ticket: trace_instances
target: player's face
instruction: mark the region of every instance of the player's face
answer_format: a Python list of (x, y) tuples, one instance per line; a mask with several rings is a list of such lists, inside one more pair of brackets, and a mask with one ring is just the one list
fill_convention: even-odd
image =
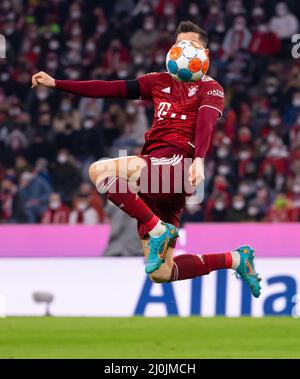
[(179, 33), (176, 40), (176, 43), (180, 42), (184, 40), (187, 40), (192, 42), (198, 47), (204, 48), (204, 47), (199, 37), (199, 34), (194, 32), (188, 32), (184, 33)]

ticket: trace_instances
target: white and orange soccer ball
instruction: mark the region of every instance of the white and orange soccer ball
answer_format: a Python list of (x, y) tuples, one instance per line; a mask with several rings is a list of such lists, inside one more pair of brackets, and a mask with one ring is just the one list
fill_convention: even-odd
[(166, 60), (166, 66), (169, 73), (177, 80), (187, 82), (200, 80), (206, 73), (208, 69), (209, 63), (208, 50), (200, 47), (191, 41), (185, 40), (179, 42), (171, 47), (167, 55)]

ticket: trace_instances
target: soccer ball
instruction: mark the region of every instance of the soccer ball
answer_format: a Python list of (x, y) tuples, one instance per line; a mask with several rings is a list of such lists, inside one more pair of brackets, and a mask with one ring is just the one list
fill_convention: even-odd
[(200, 80), (206, 73), (208, 69), (209, 65), (208, 50), (197, 46), (191, 41), (184, 40), (186, 41), (181, 41), (176, 44), (172, 46), (167, 55), (166, 60), (166, 66), (168, 71), (174, 79), (186, 82), (195, 81)]

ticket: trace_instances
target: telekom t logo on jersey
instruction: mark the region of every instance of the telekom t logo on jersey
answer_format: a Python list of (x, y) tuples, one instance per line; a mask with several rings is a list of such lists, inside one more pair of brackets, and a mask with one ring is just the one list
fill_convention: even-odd
[(158, 121), (160, 121), (164, 119), (167, 115), (171, 118), (176, 118), (180, 117), (183, 121), (184, 120), (187, 118), (187, 115), (183, 114), (178, 114), (170, 111), (171, 106), (172, 104), (168, 102), (160, 102), (158, 106), (157, 115), (158, 117)]
[(165, 102), (160, 102), (157, 113), (158, 119), (159, 121), (164, 119), (165, 118), (161, 116), (166, 116), (171, 106), (171, 103)]

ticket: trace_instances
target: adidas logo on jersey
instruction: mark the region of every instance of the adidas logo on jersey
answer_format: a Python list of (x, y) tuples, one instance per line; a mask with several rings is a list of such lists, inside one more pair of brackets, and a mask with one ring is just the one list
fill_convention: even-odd
[(169, 87), (167, 87), (161, 90), (161, 91), (165, 93), (171, 93), (171, 88)]
[(202, 78), (202, 81), (206, 82), (209, 81), (214, 81), (214, 79), (209, 76), (204, 75)]

